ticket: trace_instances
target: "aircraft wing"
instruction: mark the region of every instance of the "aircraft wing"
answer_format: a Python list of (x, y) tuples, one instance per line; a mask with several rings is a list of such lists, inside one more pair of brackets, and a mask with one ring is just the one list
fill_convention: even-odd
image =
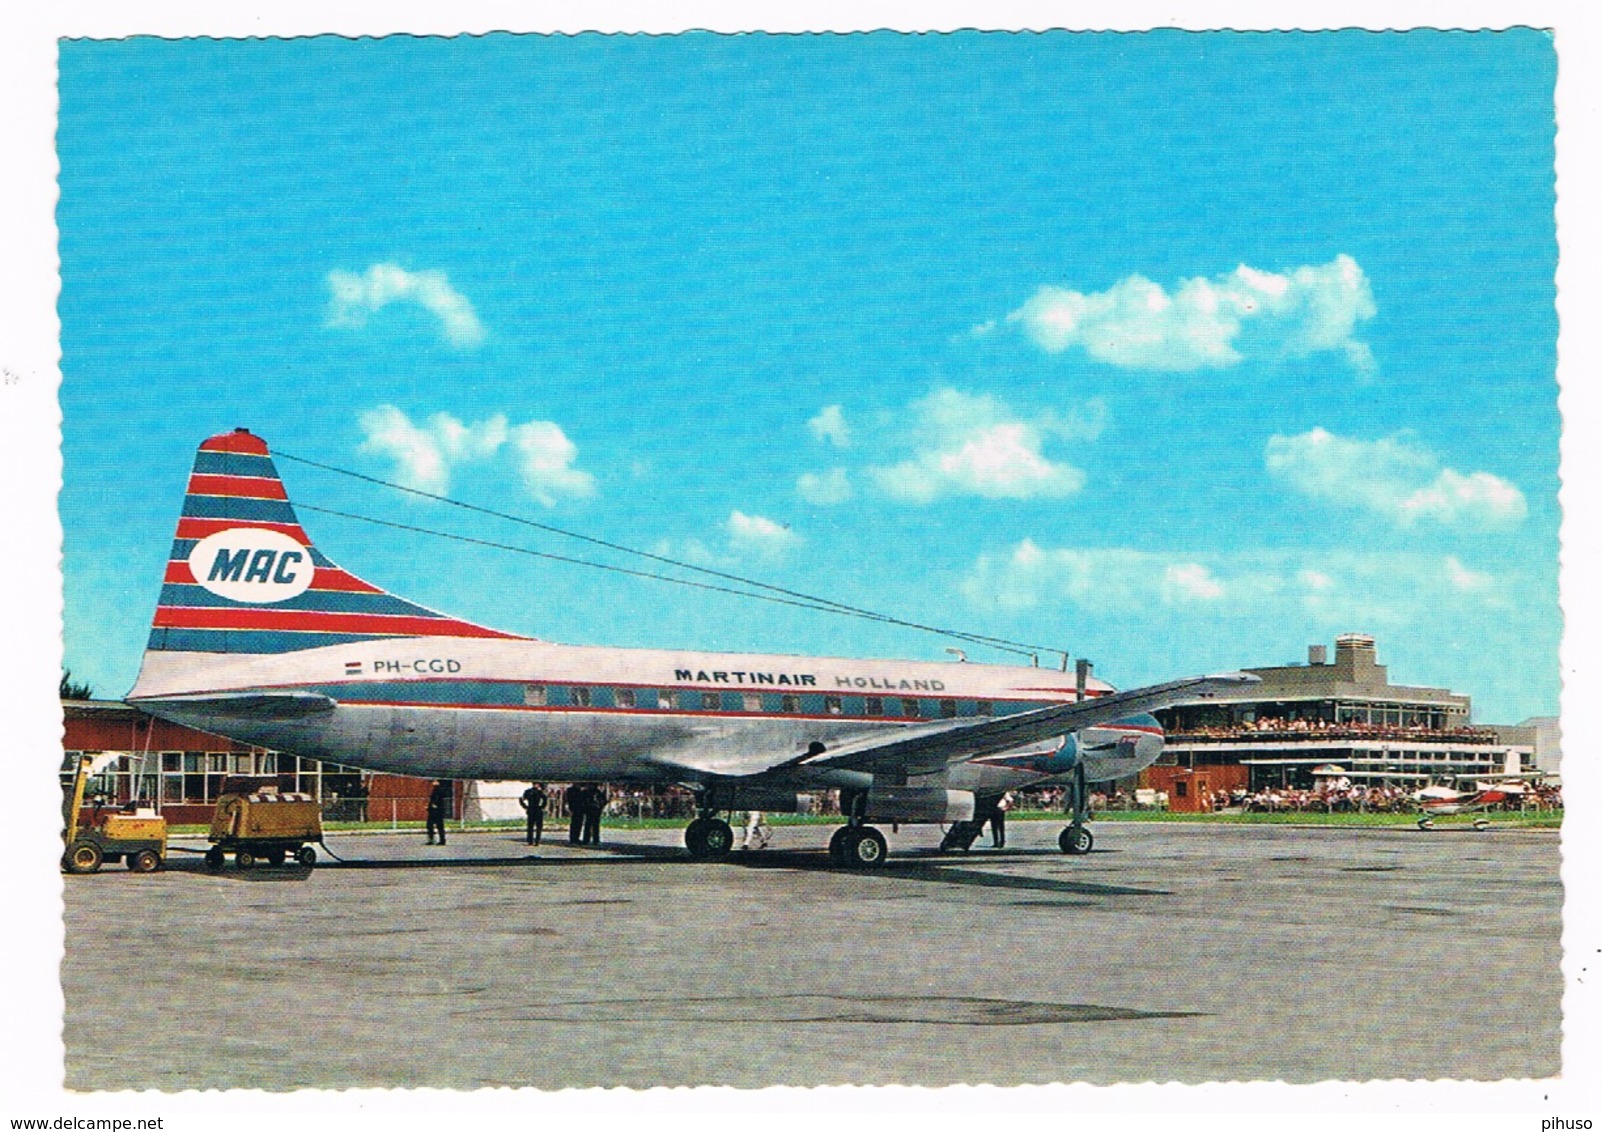
[(662, 760), (698, 774), (743, 777), (776, 771), (841, 770), (914, 775), (933, 772), (948, 766), (1161, 708), (1202, 700), (1258, 682), (1259, 677), (1239, 672), (1184, 679), (996, 718), (937, 722), (841, 742), (820, 751), (777, 758), (766, 752), (733, 758), (722, 757), (713, 765), (688, 752), (679, 752)]
[(1245, 673), (1231, 673), (1185, 679), (1106, 695), (1076, 703), (1060, 704), (1028, 712), (975, 722), (969, 726), (929, 735), (875, 737), (833, 748), (798, 763), (802, 768), (859, 770), (873, 773), (896, 772), (920, 774), (1133, 715), (1214, 696), (1257, 682), (1261, 678)]

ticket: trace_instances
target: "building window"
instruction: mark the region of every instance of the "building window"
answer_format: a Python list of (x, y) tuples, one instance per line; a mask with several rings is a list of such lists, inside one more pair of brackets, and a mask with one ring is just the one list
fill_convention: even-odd
[(213, 773), (226, 773), (228, 755), (225, 753), (208, 753), (208, 770)]

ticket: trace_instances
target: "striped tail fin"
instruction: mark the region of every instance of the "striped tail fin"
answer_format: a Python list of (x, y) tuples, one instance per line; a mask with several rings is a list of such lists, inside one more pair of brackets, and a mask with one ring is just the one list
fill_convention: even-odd
[(298, 520), (263, 439), (239, 428), (201, 443), (189, 483), (148, 645), (150, 651), (247, 654), (280, 653), (334, 644), (402, 637), (521, 638), (452, 618), (396, 597), (344, 571), (318, 552)]

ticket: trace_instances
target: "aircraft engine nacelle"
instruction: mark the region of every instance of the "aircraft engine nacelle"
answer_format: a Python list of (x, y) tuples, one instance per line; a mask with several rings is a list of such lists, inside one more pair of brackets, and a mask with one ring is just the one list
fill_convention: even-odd
[(729, 803), (730, 809), (752, 810), (776, 813), (810, 813), (815, 807), (817, 796), (769, 788), (741, 788), (735, 791)]
[(947, 823), (972, 820), (975, 808), (975, 796), (971, 791), (951, 790), (938, 787), (874, 786), (868, 789), (865, 820), (886, 823)]

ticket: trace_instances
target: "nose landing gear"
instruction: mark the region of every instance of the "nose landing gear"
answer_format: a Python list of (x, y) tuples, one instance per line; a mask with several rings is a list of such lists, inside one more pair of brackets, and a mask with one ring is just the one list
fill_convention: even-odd
[(1095, 839), (1084, 823), (1088, 815), (1088, 794), (1084, 766), (1081, 762), (1075, 769), (1074, 780), (1069, 793), (1071, 818), (1070, 823), (1059, 836), (1059, 847), (1063, 853), (1071, 855), (1082, 855), (1090, 852)]

